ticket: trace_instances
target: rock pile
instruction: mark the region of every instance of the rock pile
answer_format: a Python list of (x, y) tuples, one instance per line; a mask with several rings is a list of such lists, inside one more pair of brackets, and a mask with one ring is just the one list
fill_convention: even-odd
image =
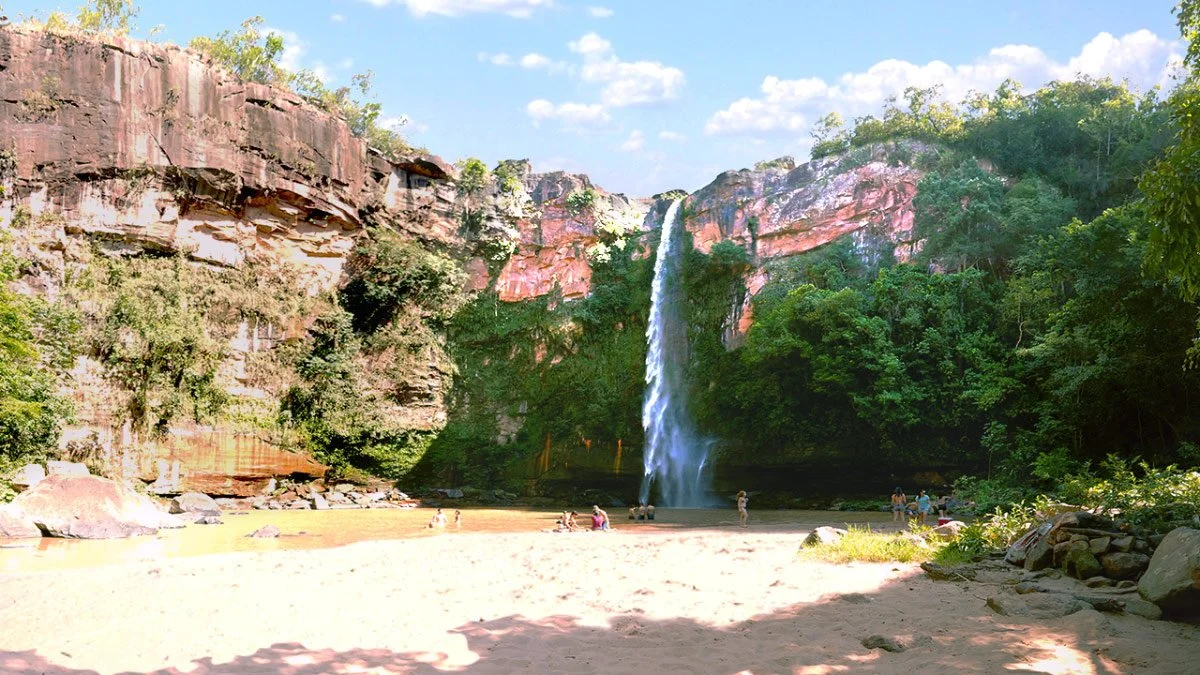
[(1025, 535), (1010, 547), (1005, 557), (1008, 562), (1033, 572), (1050, 567), (1060, 568), (1070, 576), (1083, 580), (1099, 577), (1115, 581), (1137, 579), (1148, 567), (1154, 548), (1154, 538), (1141, 537), (1106, 517), (1079, 511), (1057, 515)]
[(242, 511), (254, 509), (261, 510), (321, 510), (399, 508), (411, 508), (419, 505), (418, 501), (411, 499), (403, 492), (387, 485), (361, 486), (345, 483), (328, 485), (321, 481), (303, 484), (286, 481), (279, 482), (271, 481), (266, 494), (250, 498), (219, 498), (213, 501), (217, 507), (224, 510)]

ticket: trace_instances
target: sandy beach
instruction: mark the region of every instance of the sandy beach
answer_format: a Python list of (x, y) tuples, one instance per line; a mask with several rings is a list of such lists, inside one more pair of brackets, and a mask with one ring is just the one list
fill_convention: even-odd
[[(1086, 611), (1055, 620), (1026, 620), (998, 616), (985, 606), (988, 584), (932, 582), (914, 565), (878, 564), (831, 565), (800, 560), (794, 555), (805, 530), (779, 526), (745, 530), (736, 527), (639, 529), (629, 524), (609, 533), (456, 533), (311, 550), (285, 550), (146, 560), (98, 567), (0, 574), (0, 673), (388, 673), (392, 672), (737, 673), (933, 672), (1186, 673), (1200, 652), (1200, 627)], [(863, 648), (860, 641), (878, 633), (910, 644), (901, 654)]]

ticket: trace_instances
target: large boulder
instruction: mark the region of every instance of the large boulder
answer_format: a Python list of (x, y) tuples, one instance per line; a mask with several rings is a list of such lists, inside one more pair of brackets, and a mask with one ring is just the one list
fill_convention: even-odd
[(42, 533), (33, 520), (18, 507), (15, 508), (11, 505), (0, 504), (0, 537), (19, 538), (28, 538), (41, 537)]
[(1166, 616), (1196, 620), (1200, 618), (1200, 529), (1188, 528), (1177, 528), (1166, 536), (1156, 550), (1145, 573), (1138, 582), (1138, 591), (1141, 597), (1160, 606)]
[(172, 499), (170, 509), (170, 513), (174, 514), (185, 513), (208, 513), (219, 514), (220, 508), (219, 504), (212, 498), (205, 494), (197, 492), (187, 492)]
[(124, 485), (102, 477), (51, 475), (31, 489), (19, 495), (12, 505), (24, 512), (46, 536), (91, 539), (114, 538), (156, 533), (159, 528), (183, 527), (186, 523), (164, 512), (148, 497), (136, 492)]

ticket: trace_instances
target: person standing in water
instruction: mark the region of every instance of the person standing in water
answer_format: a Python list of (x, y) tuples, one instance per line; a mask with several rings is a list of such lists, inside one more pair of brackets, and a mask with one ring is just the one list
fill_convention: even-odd
[(932, 508), (930, 499), (925, 490), (920, 490), (916, 502), (916, 507), (919, 523), (924, 526), (926, 520), (926, 516), (931, 512)]
[(747, 527), (747, 522), (748, 516), (747, 505), (748, 501), (746, 492), (744, 490), (737, 493), (737, 507), (739, 518), (740, 527)]
[(900, 521), (907, 504), (906, 496), (900, 487), (896, 487), (891, 497), (891, 507), (893, 514), (893, 522)]

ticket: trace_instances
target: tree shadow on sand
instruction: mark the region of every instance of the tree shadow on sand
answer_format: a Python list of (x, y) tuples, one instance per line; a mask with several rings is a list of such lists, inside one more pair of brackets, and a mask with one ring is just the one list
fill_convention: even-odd
[[(933, 582), (921, 576), (897, 577), (876, 592), (826, 595), (816, 602), (796, 604), (743, 621), (719, 626), (687, 618), (654, 619), (637, 610), (610, 616), (606, 626), (586, 625), (570, 615), (535, 619), (513, 616), (463, 625), (452, 631), (464, 636), (469, 652), (450, 654), (434, 652), (396, 652), (385, 649), (311, 649), (296, 643), (278, 643), (219, 664), (206, 657), (185, 665), (148, 672), (157, 675), (261, 674), (312, 675), (331, 673), (391, 672), (420, 674), (453, 672), (490, 673), (530, 672), (605, 673), (685, 672), (692, 673), (888, 673), (1005, 672), (1114, 674), (1131, 672), (1186, 673), (1200, 650), (1200, 627), (1086, 610), (1058, 619), (1034, 620), (998, 616), (985, 606), (986, 595), (1006, 591), (997, 585)], [(55, 664), (51, 657), (31, 652), (0, 652), (0, 673), (93, 674)], [(862, 641), (879, 634), (903, 646), (902, 652), (864, 648)]]

